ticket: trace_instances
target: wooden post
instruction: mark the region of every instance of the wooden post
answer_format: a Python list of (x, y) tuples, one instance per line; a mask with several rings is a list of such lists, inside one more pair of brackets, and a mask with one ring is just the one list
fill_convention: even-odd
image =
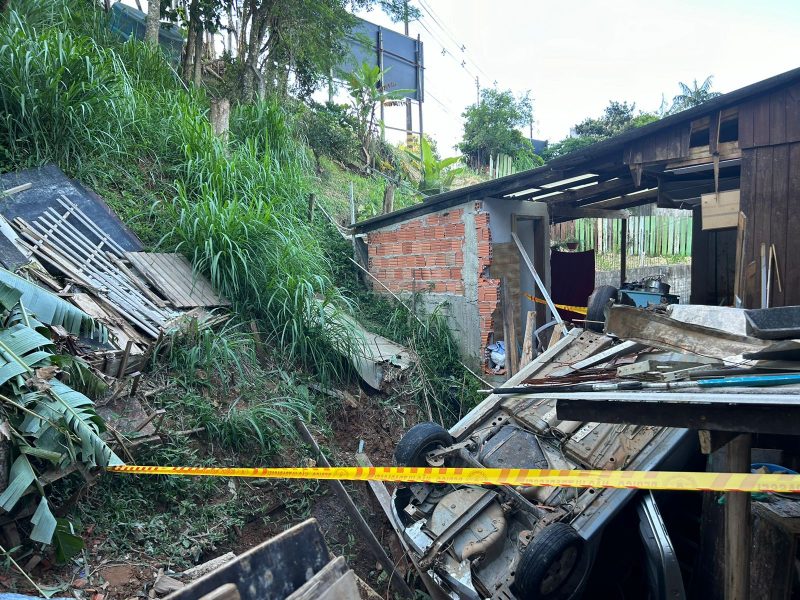
[[(726, 494), (725, 517), (725, 600), (748, 600), (749, 596), (750, 577), (751, 523), (751, 494), (743, 492), (731, 492)], [(728, 472), (749, 473), (751, 460), (751, 434), (740, 434), (726, 445), (727, 465)]]
[(395, 187), (393, 184), (387, 184), (385, 189), (383, 201), (383, 214), (391, 213), (393, 211), (393, 207)]
[(626, 280), (627, 262), (627, 219), (621, 219), (620, 244), (620, 287), (624, 285)]
[(315, 205), (315, 194), (311, 193), (313, 194), (309, 194), (308, 205), (308, 219), (310, 223), (313, 222), (314, 217)]
[(516, 332), (514, 314), (514, 307), (511, 300), (511, 295), (507, 282), (504, 278), (500, 283), (503, 314), (503, 321), (507, 375), (510, 377), (516, 373), (518, 368), (519, 363), (516, 340)]
[(522, 351), (522, 355), (520, 359), (520, 363), (519, 370), (522, 370), (526, 365), (530, 363), (533, 358), (533, 338), (536, 325), (535, 321), (536, 313), (535, 311), (528, 311), (527, 316)]

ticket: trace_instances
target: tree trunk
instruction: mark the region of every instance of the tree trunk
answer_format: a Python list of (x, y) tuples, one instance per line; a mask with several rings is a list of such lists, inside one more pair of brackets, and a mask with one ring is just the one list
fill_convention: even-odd
[(148, 0), (148, 9), (146, 21), (145, 40), (146, 43), (154, 48), (158, 46), (160, 22), (160, 0)]
[(194, 64), (193, 73), (193, 81), (194, 85), (199, 87), (202, 82), (202, 67), (203, 59), (204, 33), (198, 21), (198, 30), (195, 36)]
[(230, 101), (226, 98), (211, 100), (210, 107), (210, 119), (215, 136), (226, 138), (229, 127), (230, 107)]
[(189, 81), (192, 75), (192, 68), (195, 48), (199, 17), (198, 12), (199, 7), (198, 0), (192, 0), (189, 10), (189, 14), (188, 33), (181, 68), (181, 73), (184, 81)]

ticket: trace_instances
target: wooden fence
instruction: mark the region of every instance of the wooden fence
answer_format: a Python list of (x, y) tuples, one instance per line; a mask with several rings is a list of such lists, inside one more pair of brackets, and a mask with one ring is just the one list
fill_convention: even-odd
[[(692, 217), (688, 215), (677, 217), (665, 215), (639, 216), (628, 218), (627, 241), (627, 254), (654, 257), (680, 256), (685, 257), (691, 256), (692, 228)], [(599, 254), (620, 253), (621, 219), (579, 219), (574, 221), (551, 225), (551, 242), (562, 244), (568, 240), (578, 240), (578, 250), (594, 250)]]

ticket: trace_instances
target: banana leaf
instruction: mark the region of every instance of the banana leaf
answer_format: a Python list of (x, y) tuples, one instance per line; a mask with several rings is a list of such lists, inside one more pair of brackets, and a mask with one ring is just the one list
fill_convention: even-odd
[(41, 364), (49, 359), (52, 354), (44, 349), (50, 347), (52, 342), (34, 330), (21, 324), (19, 324), (0, 332), (0, 387), (13, 379), (16, 386), (20, 386), (25, 382), (21, 375), (33, 373), (33, 367)]
[(8, 487), (0, 496), (0, 506), (9, 513), (21, 497), (36, 478), (35, 473), (26, 455), (22, 454), (14, 461), (10, 470)]
[(30, 535), (30, 539), (39, 543), (50, 544), (56, 529), (57, 522), (49, 507), (47, 499), (43, 496), (31, 520), (34, 527)]
[(89, 315), (75, 306), (31, 282), (4, 269), (0, 269), (0, 305), (10, 311), (20, 303), (41, 322), (50, 325), (63, 327), (73, 335), (86, 335), (104, 343), (108, 338), (108, 329)]

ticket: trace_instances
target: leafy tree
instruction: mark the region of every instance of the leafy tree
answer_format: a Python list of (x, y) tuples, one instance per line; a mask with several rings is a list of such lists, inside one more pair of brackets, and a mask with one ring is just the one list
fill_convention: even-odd
[[(356, 21), (349, 10), (372, 9), (377, 5), (395, 20), (403, 18), (405, 7), (404, 0), (309, 0), (297, 1), (275, 0), (232, 0), (234, 13), (239, 15), (237, 40), (239, 51), (237, 57), (240, 95), (246, 100), (272, 93), (283, 95), (289, 91), (290, 73), (293, 77), (295, 92), (302, 97), (309, 97), (340, 62), (347, 52), (346, 36)], [(419, 11), (414, 7), (409, 6), (409, 18), (419, 17)]]
[(658, 120), (659, 116), (653, 113), (637, 111), (635, 103), (611, 101), (599, 118), (587, 118), (574, 126), (575, 135), (549, 145), (542, 154), (542, 158), (547, 161), (560, 156), (565, 155), (592, 144)]
[(610, 101), (608, 106), (604, 110), (602, 116), (598, 118), (588, 118), (575, 126), (576, 134), (581, 137), (592, 137), (598, 139), (604, 139), (653, 121), (658, 120), (657, 115), (650, 113), (636, 112), (635, 103), (628, 104), (628, 102)]
[(560, 141), (548, 145), (543, 151), (541, 156), (544, 161), (549, 161), (553, 159), (570, 153), (597, 142), (597, 138), (587, 136), (582, 137), (568, 137)]
[(712, 86), (713, 76), (708, 76), (699, 86), (697, 79), (694, 79), (691, 87), (683, 82), (678, 83), (681, 93), (675, 96), (667, 114), (673, 114), (701, 104), (713, 98), (721, 95), (721, 93), (711, 90)]
[(463, 140), (457, 148), (474, 163), (480, 165), (488, 164), (490, 155), (505, 154), (515, 157), (530, 145), (518, 128), (529, 124), (532, 119), (532, 104), (529, 92), (517, 98), (511, 90), (483, 89), (481, 93), (481, 102), (468, 107), (462, 115), (465, 119)]

